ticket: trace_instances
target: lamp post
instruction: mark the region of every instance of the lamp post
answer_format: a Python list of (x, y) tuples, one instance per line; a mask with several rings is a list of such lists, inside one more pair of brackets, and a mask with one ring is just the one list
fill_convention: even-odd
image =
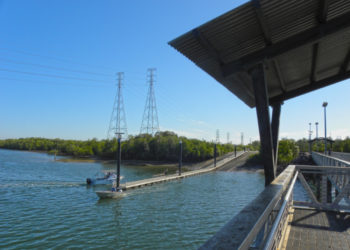
[(312, 149), (311, 142), (311, 137), (312, 133), (311, 128), (311, 123), (309, 123), (309, 153), (311, 154)]
[(117, 139), (118, 143), (117, 152), (117, 174), (116, 187), (116, 191), (120, 191), (120, 174), (121, 158), (121, 142), (122, 134), (124, 133), (116, 132)]
[(325, 149), (324, 153), (327, 154), (327, 132), (326, 117), (326, 108), (328, 104), (327, 102), (323, 102), (322, 108), (323, 106), (324, 108), (324, 120), (325, 136), (324, 140), (325, 145)]

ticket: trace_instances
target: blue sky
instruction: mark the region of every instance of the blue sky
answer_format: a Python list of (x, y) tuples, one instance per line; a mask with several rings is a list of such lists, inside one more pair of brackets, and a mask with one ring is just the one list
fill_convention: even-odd
[[(32, 0), (1, 0), (0, 5), (0, 118), (0, 138), (38, 137), (74, 139), (105, 138), (109, 124), (116, 88), (116, 72), (124, 72), (124, 101), (129, 134), (139, 134), (147, 92), (146, 75), (148, 68), (157, 68), (155, 90), (159, 121), (161, 130), (172, 130), (181, 135), (214, 141), (219, 128), (221, 141), (226, 143), (226, 134), (230, 132), (230, 140), (236, 143), (240, 142), (240, 133), (244, 132), (245, 142), (259, 138), (255, 109), (251, 109), (195, 65), (167, 44), (171, 40), (188, 31), (236, 7), (246, 1), (179, 0), (175, 1), (107, 0), (98, 1)], [(328, 101), (328, 130), (333, 138), (350, 136), (349, 96), (350, 90), (349, 82), (345, 81), (286, 102), (282, 107), (280, 136), (297, 139), (307, 136), (308, 123), (320, 122), (319, 135), (323, 133), (323, 116), (322, 101)]]

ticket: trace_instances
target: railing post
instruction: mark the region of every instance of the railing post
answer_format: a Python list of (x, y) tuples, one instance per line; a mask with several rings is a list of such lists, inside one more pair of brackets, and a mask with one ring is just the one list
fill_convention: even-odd
[(327, 203), (327, 176), (324, 174), (322, 174), (321, 181), (321, 202), (323, 203)]

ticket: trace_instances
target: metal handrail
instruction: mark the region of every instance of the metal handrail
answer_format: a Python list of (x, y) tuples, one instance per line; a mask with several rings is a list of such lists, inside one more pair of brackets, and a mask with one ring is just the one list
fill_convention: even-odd
[[(322, 161), (325, 159), (329, 160), (333, 160), (333, 161), (341, 164), (342, 165), (350, 167), (350, 162), (346, 161), (342, 159), (337, 158), (332, 156), (327, 155), (317, 152), (313, 151), (312, 153), (312, 157), (317, 164), (317, 159), (316, 161), (315, 158), (315, 157), (319, 157), (323, 160)], [(318, 163), (319, 165), (320, 163), (320, 162)], [(324, 165), (324, 164), (325, 163), (321, 164)]]
[(286, 195), (284, 199), (283, 203), (275, 220), (271, 229), (264, 248), (265, 250), (273, 248), (272, 247), (273, 241), (280, 222), (285, 209), (288, 203), (289, 199), (290, 196), (292, 192), (298, 175), (298, 171), (296, 171), (295, 175), (290, 185)]

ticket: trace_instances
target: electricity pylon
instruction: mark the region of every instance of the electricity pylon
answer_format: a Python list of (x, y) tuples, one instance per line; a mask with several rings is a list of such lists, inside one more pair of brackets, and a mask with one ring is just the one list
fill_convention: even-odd
[(219, 144), (220, 144), (220, 136), (219, 129), (217, 129), (216, 132), (216, 143)]
[(122, 134), (125, 139), (128, 137), (127, 127), (124, 106), (123, 98), (122, 93), (122, 82), (124, 77), (124, 73), (122, 72), (118, 72), (117, 74), (118, 78), (117, 93), (115, 97), (112, 113), (111, 117), (108, 131), (107, 136), (108, 139), (112, 139), (114, 136)]
[(147, 78), (148, 76), (149, 87), (145, 106), (140, 132), (140, 134), (149, 134), (153, 135), (157, 132), (159, 132), (158, 114), (157, 113), (156, 103), (154, 91), (154, 81), (155, 83), (154, 75), (154, 71), (157, 69), (152, 68), (148, 69), (148, 73)]

